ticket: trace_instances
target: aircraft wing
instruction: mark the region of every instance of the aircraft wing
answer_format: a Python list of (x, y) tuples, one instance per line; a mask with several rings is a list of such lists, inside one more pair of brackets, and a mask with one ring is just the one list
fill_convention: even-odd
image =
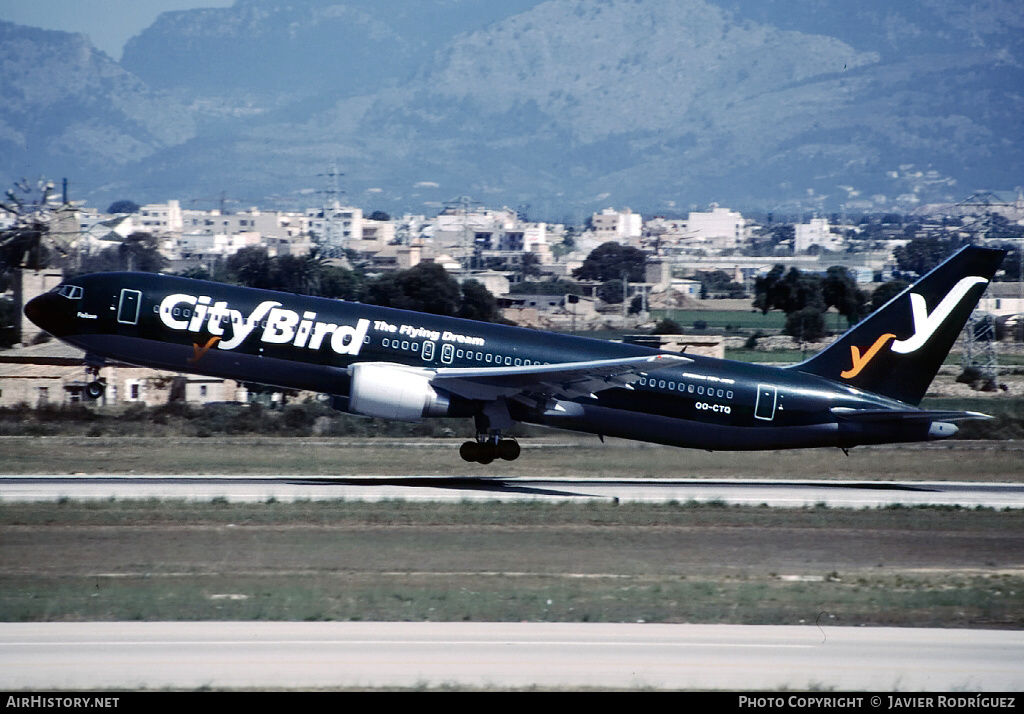
[(660, 354), (649, 356), (541, 365), (509, 366), (482, 368), (442, 368), (423, 370), (430, 376), (432, 384), (465, 398), (486, 400), (530, 394), (537, 394), (556, 399), (571, 399), (590, 396), (600, 391), (617, 387), (632, 389), (631, 384), (639, 379), (642, 374), (691, 362), (692, 359), (679, 355)]
[(900, 421), (951, 421), (969, 419), (988, 419), (993, 417), (979, 412), (961, 411), (927, 410), (856, 409), (843, 407), (834, 407), (830, 411), (839, 418), (850, 421), (869, 422)]

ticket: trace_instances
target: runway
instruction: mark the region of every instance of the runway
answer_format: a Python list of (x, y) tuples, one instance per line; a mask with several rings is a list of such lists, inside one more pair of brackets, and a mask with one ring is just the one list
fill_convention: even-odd
[[(1015, 692), (1024, 689), (1024, 631), (833, 627), (828, 625), (776, 626), (569, 623), (255, 622), (101, 622), (0, 624), (0, 689), (11, 691), (181, 689), (341, 689), (452, 688), (475, 689), (671, 689), (786, 692), (781, 691)], [(314, 499), (438, 501), (503, 500), (658, 502), (714, 501), (735, 504), (799, 507), (820, 504), (844, 508), (880, 507), (892, 504), (1006, 508), (1024, 508), (1024, 489), (1020, 485), (936, 482), (567, 479), (335, 476), (178, 476), (124, 474), (104, 476), (0, 476), (0, 497), (5, 501), (171, 498), (255, 502)]]
[(1020, 691), (1024, 686), (1024, 632), (925, 629), (626, 624), (504, 623), (458, 623), (124, 622), (3, 624), (0, 628), (0, 690), (218, 689), (403, 688), (411, 687), (660, 689), (904, 691)]
[(79, 500), (138, 499), (227, 500), (233, 502), (320, 500), (378, 501), (385, 500), (460, 502), (477, 500), (523, 501), (563, 501), (596, 500), (654, 503), (719, 502), (727, 504), (780, 507), (806, 507), (820, 504), (840, 508), (878, 508), (892, 505), (1002, 508), (1024, 508), (1024, 484), (960, 482), (822, 481), (723, 479), (545, 479), (485, 477), (393, 476), (244, 476), (210, 475), (184, 476), (118, 474), (110, 475), (37, 475), (0, 477), (0, 497), (5, 501), (53, 501), (65, 498)]

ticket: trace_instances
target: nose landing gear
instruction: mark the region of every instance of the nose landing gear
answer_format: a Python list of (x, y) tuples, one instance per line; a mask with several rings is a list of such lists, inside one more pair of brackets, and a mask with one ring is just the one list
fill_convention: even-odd
[(91, 355), (86, 355), (86, 370), (89, 380), (85, 388), (85, 393), (88, 398), (92, 400), (98, 400), (103, 396), (106, 386), (106, 380), (99, 376), (103, 363), (102, 361), (94, 359)]
[(89, 399), (96, 400), (102, 397), (105, 391), (105, 384), (101, 381), (95, 380), (88, 383), (85, 388), (85, 393)]

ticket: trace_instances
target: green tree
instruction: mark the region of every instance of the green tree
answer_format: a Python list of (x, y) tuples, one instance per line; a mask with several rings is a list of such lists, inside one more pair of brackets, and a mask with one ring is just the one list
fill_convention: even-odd
[(449, 316), (456, 316), (462, 303), (462, 291), (458, 283), (437, 263), (421, 263), (410, 269), (380, 276), (367, 283), (364, 299), (368, 303), (383, 306)]
[(151, 234), (146, 232), (135, 232), (128, 236), (117, 248), (118, 256), (125, 271), (160, 272), (165, 266), (167, 261), (159, 251), (159, 240)]
[(813, 307), (823, 312), (826, 308), (821, 277), (803, 273), (795, 267), (786, 272), (784, 266), (776, 265), (764, 276), (759, 277), (755, 282), (755, 295), (753, 306), (764, 314), (773, 309), (779, 309), (788, 315), (808, 307)]
[(872, 312), (877, 310), (908, 287), (910, 283), (900, 280), (893, 280), (881, 284), (872, 292), (871, 296), (870, 309)]
[(110, 214), (132, 214), (136, 213), (140, 210), (140, 206), (136, 203), (129, 200), (124, 199), (113, 202), (108, 208), (106, 213)]
[(683, 330), (679, 323), (669, 318), (663, 318), (654, 327), (652, 334), (681, 334)]
[(573, 276), (582, 280), (592, 280), (605, 282), (616, 279), (620, 280), (625, 276), (630, 282), (639, 282), (645, 279), (645, 257), (641, 251), (631, 246), (626, 246), (613, 242), (606, 242), (592, 251), (584, 261), (583, 265), (573, 272)]
[(317, 296), (321, 295), (321, 281), (326, 262), (315, 250), (304, 256), (294, 256), (290, 255), (280, 256), (270, 262), (270, 283), (274, 289), (300, 294)]
[(848, 325), (853, 325), (864, 316), (867, 302), (867, 298), (864, 292), (858, 288), (855, 280), (846, 268), (841, 266), (834, 266), (829, 268), (822, 282), (823, 297), (826, 308), (835, 307), (839, 313), (845, 317)]
[(824, 312), (815, 306), (809, 306), (788, 314), (783, 332), (799, 342), (820, 340), (826, 333), (824, 318)]
[(575, 250), (576, 246), (576, 242), (577, 230), (570, 228), (566, 232), (562, 241), (553, 245), (551, 249), (553, 256), (557, 259)]
[(227, 259), (226, 266), (232, 281), (244, 286), (265, 289), (271, 289), (275, 288), (272, 276), (272, 260), (264, 247), (246, 247), (241, 249)]
[(926, 238), (916, 238), (910, 241), (906, 245), (895, 248), (893, 253), (900, 271), (914, 273), (920, 276), (928, 272), (950, 255), (957, 247), (953, 241), (928, 237)]
[(757, 277), (755, 281), (755, 294), (753, 302), (753, 307), (764, 314), (777, 307), (777, 297), (780, 282), (785, 270), (784, 265), (776, 264), (765, 275)]
[(363, 291), (362, 279), (359, 273), (337, 266), (325, 265), (322, 269), (320, 280), (321, 295), (325, 297), (354, 301), (361, 300)]
[(623, 281), (618, 279), (613, 279), (603, 283), (597, 288), (596, 293), (597, 297), (604, 302), (610, 304), (618, 304), (623, 302)]
[(83, 256), (76, 271), (66, 271), (66, 277), (96, 272), (115, 271), (162, 272), (168, 262), (159, 251), (157, 238), (150, 233), (136, 232), (124, 239), (121, 244), (91, 255)]
[(538, 277), (543, 275), (540, 259), (537, 254), (530, 252), (525, 252), (521, 254), (520, 260), (515, 271), (517, 277), (517, 281), (521, 281), (531, 277)]
[(497, 302), (495, 298), (481, 282), (471, 279), (463, 282), (461, 287), (462, 293), (461, 305), (458, 312), (459, 317), (486, 322), (495, 321), (498, 316)]
[(794, 267), (783, 275), (785, 268), (776, 264), (768, 274), (759, 278), (755, 284), (755, 292), (754, 307), (765, 313), (772, 309), (779, 309), (787, 315), (784, 333), (791, 336), (798, 341), (810, 341), (820, 339), (825, 333), (824, 314), (827, 308), (823, 288), (824, 282), (820, 277), (803, 273)]
[(628, 313), (631, 315), (638, 315), (643, 312), (644, 304), (644, 299), (642, 294), (635, 294), (629, 304)]
[(722, 270), (713, 271), (697, 271), (696, 278), (701, 284), (701, 297), (720, 296), (728, 298), (739, 299), (746, 297), (746, 292), (743, 286), (733, 280), (730, 274)]

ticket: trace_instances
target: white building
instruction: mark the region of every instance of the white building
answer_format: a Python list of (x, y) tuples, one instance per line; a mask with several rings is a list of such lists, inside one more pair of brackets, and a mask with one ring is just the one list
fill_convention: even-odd
[(135, 221), (138, 226), (138, 230), (155, 234), (180, 233), (183, 229), (183, 214), (178, 200), (171, 200), (166, 203), (160, 204), (149, 204), (142, 206), (136, 215)]
[(823, 249), (833, 251), (838, 249), (842, 243), (842, 236), (831, 232), (831, 226), (826, 218), (811, 218), (808, 224), (795, 224), (794, 253), (801, 253), (813, 246), (818, 246)]
[(420, 236), (428, 236), (424, 242), (431, 245), (432, 252), (447, 253), (465, 262), (472, 256), (480, 256), (488, 258), (507, 257), (511, 254), (533, 253), (538, 256), (541, 264), (547, 265), (553, 262), (547, 238), (549, 224), (542, 222), (533, 223), (521, 221), (516, 211), (508, 208), (492, 209), (454, 205), (448, 207), (432, 220), (433, 229), (429, 231), (420, 230)]
[(433, 236), (435, 227), (434, 223), (424, 215), (404, 214), (401, 219), (395, 220), (395, 240), (402, 245), (421, 245), (431, 240)]
[(517, 222), (516, 212), (511, 209), (505, 208), (499, 210), (482, 208), (466, 209), (459, 207), (448, 207), (433, 220), (436, 226), (435, 235), (444, 234), (461, 235), (467, 232), (511, 230)]
[(639, 239), (642, 232), (642, 215), (634, 213), (628, 208), (618, 211), (610, 207), (591, 215), (591, 223), (592, 229), (599, 243), (610, 241), (625, 242)]
[(978, 309), (999, 317), (1014, 315), (1024, 315), (1024, 290), (1018, 282), (992, 282), (979, 302)]
[(700, 242), (710, 248), (721, 250), (741, 247), (749, 237), (749, 222), (743, 218), (741, 214), (711, 203), (711, 212), (690, 212), (687, 221), (686, 232), (688, 239)]
[(351, 243), (357, 243), (362, 240), (363, 220), (363, 213), (361, 208), (348, 206), (342, 206), (336, 201), (330, 206), (313, 209), (307, 209), (305, 217), (308, 222), (308, 230), (316, 236), (317, 242), (329, 249), (337, 250), (352, 247)]
[[(176, 257), (186, 258), (197, 256), (230, 256), (247, 247), (257, 247), (265, 244), (264, 239), (258, 232), (216, 233), (185, 233), (174, 239)], [(276, 256), (276, 252), (267, 252)]]
[(183, 231), (192, 234), (221, 234), (232, 235), (242, 233), (256, 233), (265, 238), (280, 239), (298, 239), (306, 232), (308, 224), (307, 218), (299, 213), (275, 212), (264, 212), (255, 207), (248, 210), (230, 214), (223, 214), (219, 211), (183, 211)]
[(383, 250), (386, 246), (395, 243), (396, 237), (395, 224), (390, 221), (383, 221), (364, 219), (362, 223), (361, 238), (358, 242), (352, 241), (349, 247), (361, 252), (370, 252), (377, 253)]

